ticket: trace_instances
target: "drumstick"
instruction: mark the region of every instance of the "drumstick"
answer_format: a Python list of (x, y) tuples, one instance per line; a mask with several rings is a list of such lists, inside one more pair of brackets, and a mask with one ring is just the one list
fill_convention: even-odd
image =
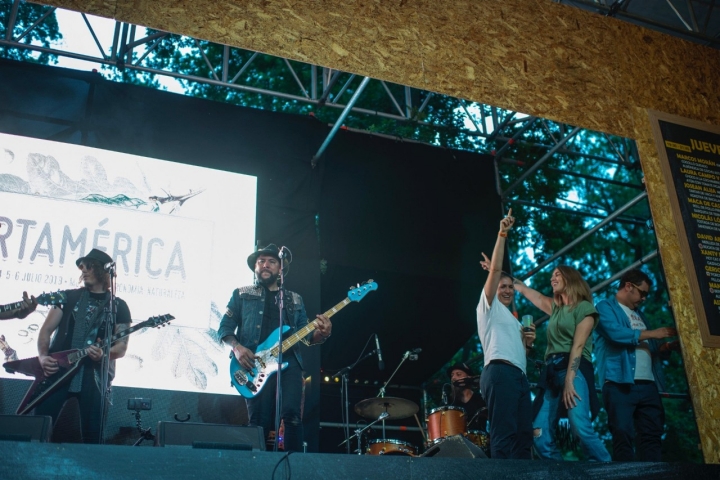
[(427, 443), (428, 440), (424, 429), (423, 428), (418, 418), (417, 414), (414, 414), (414, 417), (420, 429), (420, 430), (425, 442)]

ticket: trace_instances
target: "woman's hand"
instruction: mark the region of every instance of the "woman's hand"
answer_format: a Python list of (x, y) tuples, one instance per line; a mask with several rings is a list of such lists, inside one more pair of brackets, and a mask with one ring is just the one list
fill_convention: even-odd
[(566, 375), (564, 388), (563, 391), (563, 402), (565, 406), (568, 410), (577, 406), (577, 401), (582, 401), (582, 398), (579, 396), (574, 387), (574, 381), (575, 377), (574, 372), (571, 376), (571, 374)]
[(481, 252), (482, 255), (484, 259), (479, 262), (482, 268), (485, 270), (489, 271), (490, 269), (490, 260), (484, 252)]

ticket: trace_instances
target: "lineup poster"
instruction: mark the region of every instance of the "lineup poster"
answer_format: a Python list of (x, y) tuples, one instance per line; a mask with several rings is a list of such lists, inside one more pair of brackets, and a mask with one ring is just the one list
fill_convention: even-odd
[(668, 188), (673, 184), (677, 202), (674, 206), (676, 224), (682, 239), (688, 240), (683, 252), (686, 264), (692, 265), (688, 270), (693, 291), (699, 325), (704, 345), (720, 347), (720, 128), (681, 118), (653, 112), (655, 119), (656, 141), (661, 154), (661, 161), (667, 161), (663, 167)]
[[(23, 290), (34, 296), (82, 286), (76, 260), (94, 248), (107, 252), (116, 264), (116, 295), (128, 303), (134, 324), (168, 313), (176, 318), (160, 328), (139, 329), (130, 336), (126, 356), (117, 361), (114, 385), (200, 392), (236, 394), (229, 386), (227, 349), (217, 340), (217, 327), (234, 288), (252, 283), (252, 273), (244, 261), (254, 247), (256, 211), (256, 177), (79, 146), (9, 135), (0, 134), (0, 305), (21, 301)], [(0, 321), (0, 334), (21, 359), (37, 356), (37, 334), (51, 306), (41, 306), (27, 318)], [(0, 368), (0, 378), (26, 378), (21, 375), (8, 374)]]

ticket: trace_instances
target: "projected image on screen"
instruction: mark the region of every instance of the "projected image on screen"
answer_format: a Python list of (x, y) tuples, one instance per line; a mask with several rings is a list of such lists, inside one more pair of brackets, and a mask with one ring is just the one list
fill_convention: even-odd
[[(233, 394), (226, 372), (228, 363), (227, 349), (216, 338), (216, 331), (234, 287), (251, 283), (254, 277), (244, 261), (254, 245), (256, 217), (256, 177), (73, 145), (0, 134), (0, 305), (20, 301), (23, 290), (32, 295), (81, 287), (75, 261), (93, 248), (105, 250), (117, 264), (117, 295), (128, 303), (134, 324), (157, 315), (172, 314), (176, 319), (164, 327), (139, 330), (131, 335), (126, 356), (118, 361), (114, 385)], [(37, 333), (50, 307), (41, 306), (25, 319), (0, 321), (0, 333), (21, 358), (37, 356)], [(0, 376), (8, 378), (28, 378), (2, 372)]]

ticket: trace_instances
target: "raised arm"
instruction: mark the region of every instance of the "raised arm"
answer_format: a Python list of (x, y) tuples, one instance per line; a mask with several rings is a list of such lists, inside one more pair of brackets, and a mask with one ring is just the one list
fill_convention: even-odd
[(509, 209), (508, 214), (500, 221), (500, 227), (491, 259), (488, 259), (486, 255), (482, 253), (484, 260), (481, 265), (488, 270), (489, 274), (483, 289), (489, 305), (491, 305), (497, 291), (501, 276), (502, 265), (504, 258), (505, 245), (508, 231), (509, 232), (514, 224), (514, 217), (511, 216), (513, 209)]
[(548, 315), (552, 313), (552, 306), (553, 298), (545, 296), (539, 292), (529, 287), (524, 283), (518, 279), (514, 279), (514, 284), (515, 290), (519, 292), (538, 308)]

